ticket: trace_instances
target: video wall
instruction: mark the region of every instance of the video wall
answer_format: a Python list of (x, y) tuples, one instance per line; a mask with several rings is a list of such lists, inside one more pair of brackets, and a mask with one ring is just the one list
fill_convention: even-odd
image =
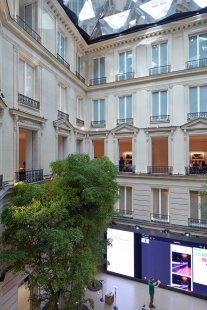
[(195, 294), (201, 297), (207, 298), (207, 244), (193, 242), (152, 235), (142, 234), (140, 233), (109, 228), (107, 231), (107, 239), (110, 239), (110, 244), (107, 249), (107, 259), (108, 263), (107, 267), (107, 271), (130, 277), (144, 280), (148, 280), (152, 275), (155, 279), (159, 279), (163, 285)]

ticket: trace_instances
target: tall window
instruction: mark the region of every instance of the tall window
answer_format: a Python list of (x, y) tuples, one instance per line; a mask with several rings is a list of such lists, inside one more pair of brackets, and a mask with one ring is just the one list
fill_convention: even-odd
[(191, 36), (189, 38), (189, 59), (190, 61), (200, 59), (207, 58), (207, 33), (203, 34), (202, 34)]
[[(35, 30), (36, 28), (37, 30), (37, 2), (33, 2), (34, 3), (28, 3), (23, 6), (22, 7), (20, 3), (20, 17), (25, 20), (25, 21), (29, 27)], [(31, 2), (33, 1), (29, 1)]]
[(25, 96), (29, 97), (34, 99), (35, 95), (35, 70), (32, 66), (25, 62), (21, 60), (20, 59), (19, 65), (20, 63), (20, 67), (19, 86), (19, 92)]
[(199, 192), (197, 191), (190, 191), (190, 218), (195, 219), (200, 219), (198, 220), (204, 219), (202, 220), (207, 220), (207, 197), (205, 196), (201, 196)]
[(153, 92), (152, 95), (152, 119), (165, 120), (168, 116), (167, 117), (168, 112), (167, 105), (167, 91), (162, 91), (158, 92)]
[(77, 118), (81, 120), (83, 120), (83, 99), (79, 97), (77, 97)]
[(131, 73), (132, 71), (132, 51), (126, 51), (128, 52), (119, 53), (119, 74)]
[(124, 186), (120, 186), (119, 189), (119, 195), (118, 206), (118, 210), (122, 212), (127, 215), (133, 214), (132, 213), (133, 209), (132, 202), (132, 187)]
[(105, 121), (105, 101), (104, 99), (100, 99), (98, 100), (93, 100), (93, 121), (98, 122)]
[(58, 32), (57, 39), (57, 52), (64, 60), (65, 56), (65, 39), (60, 32)]
[(189, 89), (190, 109), (190, 113), (207, 112), (207, 86), (201, 86), (199, 87), (192, 87)]
[(93, 59), (93, 79), (99, 79), (105, 77), (105, 57), (103, 57), (99, 58)]
[(119, 97), (119, 113), (118, 117), (119, 119), (119, 123), (131, 123), (132, 121), (132, 97), (131, 95), (129, 96), (123, 96)]
[(168, 190), (166, 189), (154, 188), (152, 189), (153, 197), (153, 213), (152, 218), (155, 220), (160, 220), (166, 222), (170, 221), (169, 220), (168, 215), (169, 210), (168, 205)]
[(81, 74), (82, 61), (82, 57), (80, 55), (76, 54), (76, 69), (77, 73)]
[(63, 112), (66, 112), (66, 88), (64, 86), (60, 85), (59, 86), (59, 110)]
[(153, 68), (156, 67), (166, 66), (167, 64), (167, 43), (161, 43), (163, 44), (153, 45), (152, 48), (152, 66)]

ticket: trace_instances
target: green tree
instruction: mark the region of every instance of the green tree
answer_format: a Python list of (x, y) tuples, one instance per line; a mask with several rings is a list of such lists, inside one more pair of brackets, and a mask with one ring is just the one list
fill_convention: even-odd
[(66, 309), (74, 310), (79, 307), (84, 295), (84, 290), (96, 273), (96, 266), (103, 262), (103, 252), (106, 245), (103, 236), (113, 213), (113, 207), (117, 197), (118, 187), (116, 183), (116, 167), (105, 157), (91, 161), (87, 155), (71, 155), (65, 160), (52, 163), (53, 181), (39, 185), (19, 185), (14, 188), (14, 197), (10, 206), (3, 211), (1, 218), (5, 228), (1, 242), (1, 259), (9, 265), (15, 272), (24, 271), (28, 276), (30, 289), (40, 287), (42, 294), (33, 297), (33, 303), (38, 308), (41, 302), (46, 301), (45, 309), (57, 309), (57, 303), (60, 296), (65, 299)]

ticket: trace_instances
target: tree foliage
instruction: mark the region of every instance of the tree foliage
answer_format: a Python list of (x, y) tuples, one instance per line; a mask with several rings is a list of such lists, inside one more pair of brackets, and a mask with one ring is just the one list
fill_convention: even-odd
[(91, 161), (87, 155), (76, 154), (70, 156), (65, 160), (52, 163), (53, 180), (47, 183), (29, 185), (23, 184), (17, 185), (14, 189), (14, 197), (10, 206), (3, 211), (1, 218), (5, 228), (1, 242), (1, 259), (9, 265), (15, 272), (24, 271), (29, 277), (29, 288), (40, 287), (42, 293), (32, 300), (38, 309), (42, 301), (46, 299), (45, 309), (56, 309), (57, 302), (60, 296), (65, 299), (66, 309), (75, 309), (84, 298), (84, 290), (96, 273), (96, 266), (102, 262), (105, 243), (103, 236), (113, 213), (113, 207), (117, 197), (116, 168), (106, 157)]

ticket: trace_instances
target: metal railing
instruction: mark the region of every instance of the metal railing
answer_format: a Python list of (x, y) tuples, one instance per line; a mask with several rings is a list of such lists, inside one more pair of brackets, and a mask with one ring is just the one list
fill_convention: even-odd
[(197, 112), (193, 113), (188, 113), (187, 115), (187, 119), (190, 120), (200, 118), (207, 118), (207, 112)]
[(116, 209), (116, 211), (118, 214), (118, 216), (123, 217), (128, 217), (133, 218), (133, 213), (135, 213), (131, 210), (128, 210)]
[(69, 71), (70, 69), (70, 65), (62, 56), (57, 53), (57, 57), (58, 61), (64, 65)]
[(133, 118), (127, 118), (125, 119), (117, 119), (117, 125), (120, 124), (128, 124), (133, 125)]
[(83, 83), (85, 84), (85, 78), (82, 77), (80, 73), (76, 71), (76, 75), (79, 80)]
[(171, 166), (148, 166), (147, 169), (147, 173), (150, 174), (159, 174), (172, 175), (173, 171), (173, 167)]
[(24, 94), (18, 94), (18, 102), (26, 106), (34, 108), (39, 110), (40, 108), (40, 102), (28, 97), (23, 95)]
[(205, 67), (207, 66), (207, 58), (202, 58), (204, 59), (200, 59), (188, 61), (186, 63), (186, 69), (190, 69), (194, 68)]
[(124, 165), (119, 165), (115, 166), (117, 167), (117, 172), (120, 173), (135, 173), (136, 167), (136, 165), (133, 165), (130, 164), (126, 165), (122, 166)]
[(64, 120), (69, 121), (69, 114), (63, 112), (59, 110), (58, 111), (57, 119), (60, 120)]
[(188, 218), (188, 225), (192, 227), (203, 228), (207, 228), (207, 220), (199, 219), (192, 218)]
[(106, 125), (106, 121), (104, 120), (100, 120), (102, 121), (91, 121), (91, 127), (98, 127), (99, 128), (107, 126)]
[(16, 15), (16, 20), (19, 25), (20, 26), (30, 35), (37, 41), (40, 43), (41, 43), (41, 38), (37, 32), (32, 29), (20, 16)]
[(149, 69), (149, 75), (155, 75), (169, 73), (171, 70), (171, 66), (169, 65), (164, 65), (166, 66), (154, 67)]
[(128, 73), (124, 73), (118, 74), (116, 76), (116, 81), (120, 81), (133, 79), (134, 77), (134, 72), (126, 72)]
[(156, 222), (169, 223), (170, 221), (170, 217), (169, 215), (165, 215), (161, 214), (151, 213), (151, 221)]
[(207, 173), (207, 166), (201, 166), (197, 165), (195, 166), (191, 166), (193, 167), (189, 166), (185, 167), (185, 174), (188, 175), (206, 175)]
[(0, 189), (2, 189), (3, 185), (3, 176), (4, 175), (0, 174)]
[(165, 122), (169, 122), (170, 120), (170, 116), (168, 115), (159, 115), (155, 116), (150, 116), (150, 122), (156, 122), (160, 121), (163, 122), (161, 121)]
[(43, 180), (43, 169), (38, 169), (40, 170), (24, 170), (16, 172), (15, 173), (15, 178), (16, 182), (20, 182), (21, 181), (27, 183), (29, 183), (41, 181)]
[(84, 126), (84, 121), (78, 118), (76, 118), (76, 125), (82, 127)]
[(90, 79), (90, 86), (102, 84), (105, 84), (106, 82), (106, 77), (102, 77), (100, 78)]

